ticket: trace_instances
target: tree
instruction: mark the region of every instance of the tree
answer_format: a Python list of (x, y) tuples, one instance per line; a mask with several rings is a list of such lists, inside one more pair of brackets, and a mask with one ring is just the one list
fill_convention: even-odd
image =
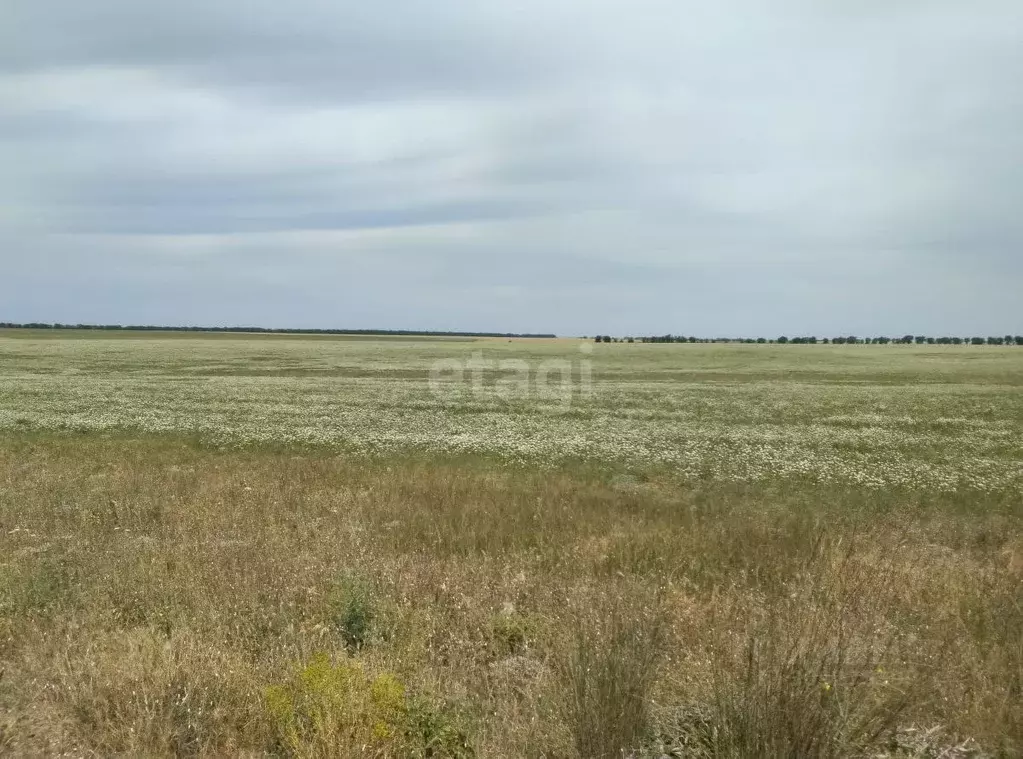
[(778, 344), (785, 344), (789, 342), (789, 338), (786, 336), (782, 336), (777, 339)]

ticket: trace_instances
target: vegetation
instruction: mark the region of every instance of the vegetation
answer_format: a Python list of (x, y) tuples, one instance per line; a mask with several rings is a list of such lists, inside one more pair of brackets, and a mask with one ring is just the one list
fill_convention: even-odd
[(456, 337), (552, 338), (556, 336), (552, 334), (511, 333), (421, 330), (367, 329), (291, 328), (271, 328), (252, 326), (182, 326), (69, 324), (55, 323), (26, 323), (0, 322), (0, 329), (6, 329), (100, 331), (213, 333), (240, 333), (298, 335), (304, 334), (319, 335), (403, 336)]
[[(818, 340), (817, 336), (795, 337), (780, 336), (776, 339), (756, 338), (703, 338), (668, 335), (638, 338), (641, 343), (715, 343), (764, 344), (768, 343), (787, 344), (827, 344), (842, 345), (846, 344), (881, 345), (1008, 345), (1023, 346), (1023, 336), (1015, 335), (980, 337), (952, 337), (948, 336), (936, 337), (906, 335), (900, 338), (891, 338), (884, 336), (859, 338), (855, 336), (840, 336)], [(634, 337), (621, 340), (607, 336), (597, 337), (596, 342), (635, 342)]]
[[(1023, 749), (1023, 434), (1023, 354), (998, 348), (874, 348), (593, 345), (576, 342), (305, 341), (151, 336), (141, 339), (0, 338), (0, 752), (19, 755), (482, 757), (1018, 756)], [(425, 386), (430, 364), (480, 350), (529, 362), (592, 360), (594, 388), (576, 388), (567, 410), (540, 392), (514, 399), (492, 394), (494, 381), (437, 396)]]
[[(190, 326), (108, 325), (47, 323), (27, 323), (0, 322), (0, 329), (16, 330), (58, 330), (116, 332), (161, 332), (293, 335), (428, 337), (555, 338), (554, 333), (513, 333), (425, 330), (298, 328), (271, 328), (252, 326)], [(640, 343), (783, 344), (854, 344), (979, 345), (1010, 345), (1023, 346), (1023, 335), (1013, 335), (978, 337), (937, 337), (906, 335), (900, 338), (841, 336), (818, 340), (816, 336), (790, 338), (784, 335), (776, 339), (723, 337), (707, 338), (667, 334), (662, 336), (630, 337), (615, 337), (608, 335), (598, 335), (593, 338), (596, 343)]]

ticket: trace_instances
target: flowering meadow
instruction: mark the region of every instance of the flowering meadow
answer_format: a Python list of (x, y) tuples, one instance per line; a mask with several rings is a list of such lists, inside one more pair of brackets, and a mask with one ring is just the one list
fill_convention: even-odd
[(657, 759), (1015, 757), (1023, 755), (1023, 352), (1014, 346), (607, 344), (578, 339), (476, 339), (0, 330), (0, 755), (45, 756)]
[[(539, 466), (583, 460), (620, 470), (657, 468), (685, 480), (714, 479), (752, 482), (781, 478), (946, 492), (1003, 491), (1023, 494), (1023, 350), (1002, 347), (848, 346), (590, 345), (584, 341), (216, 338), (66, 339), (0, 339), (0, 430), (117, 430), (195, 435), (220, 445), (313, 445), (354, 452), (422, 451), (449, 454), (483, 454)], [(473, 385), (469, 368), (462, 378), (445, 376), (443, 388), (430, 382), (431, 367), (440, 361), (470, 362), (474, 354), (483, 358), (482, 384)], [(522, 361), (534, 372), (529, 387), (502, 395), (500, 362)], [(565, 386), (557, 375), (538, 385), (535, 369), (558, 359), (571, 367)], [(588, 363), (591, 381), (582, 385), (583, 362)]]

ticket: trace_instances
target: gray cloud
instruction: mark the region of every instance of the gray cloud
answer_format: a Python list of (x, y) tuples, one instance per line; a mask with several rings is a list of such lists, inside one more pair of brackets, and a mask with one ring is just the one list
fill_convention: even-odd
[(8, 2), (0, 55), (0, 210), (0, 319), (524, 330), (727, 334), (1023, 331), (1020, 194), (1023, 190), (1023, 12), (1014, 2), (811, 3), (805, 0), (696, 4), (672, 0), (485, 3), (451, 0), (344, 5), (322, 1), (143, 4), (121, 0), (74, 3)]

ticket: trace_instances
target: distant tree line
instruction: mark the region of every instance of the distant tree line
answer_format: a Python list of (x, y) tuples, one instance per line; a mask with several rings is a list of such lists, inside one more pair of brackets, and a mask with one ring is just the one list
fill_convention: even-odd
[(961, 345), (965, 344), (974, 345), (1018, 345), (1023, 346), (1023, 336), (1013, 335), (981, 337), (956, 337), (944, 336), (940, 337), (905, 335), (897, 338), (890, 338), (885, 336), (864, 338), (852, 336), (825, 338), (819, 341), (816, 337), (797, 337), (789, 339), (783, 336), (777, 339), (777, 343), (804, 344), (815, 344), (819, 342), (823, 344), (872, 344)]
[(624, 342), (631, 343), (635, 342), (635, 339), (631, 337), (617, 338), (605, 335), (599, 335), (594, 337), (594, 341), (598, 343)]
[(59, 323), (22, 323), (0, 322), (0, 329), (32, 329), (124, 331), (163, 331), (186, 332), (236, 333), (290, 334), (423, 336), (454, 337), (545, 338), (555, 338), (555, 334), (476, 332), (452, 331), (364, 329), (318, 329), (239, 327), (217, 327), (130, 325), (65, 324)]
[[(442, 337), (548, 338), (556, 337), (555, 333), (508, 333), (461, 331), (363, 329), (323, 329), (271, 328), (244, 326), (228, 327), (200, 326), (114, 325), (47, 323), (27, 323), (0, 322), (0, 329), (133, 331), (155, 331), (224, 333), (343, 335), (435, 336)], [(893, 338), (885, 336), (873, 337), (841, 336), (820, 339), (815, 336), (781, 336), (777, 338), (703, 338), (692, 336), (666, 334), (657, 336), (621, 337), (598, 335), (593, 338), (598, 343), (688, 343), (791, 344), (883, 344), (950, 345), (1010, 345), (1023, 346), (1023, 335), (975, 337), (905, 335)]]
[(799, 336), (795, 337), (781, 336), (775, 339), (759, 338), (704, 338), (668, 334), (663, 336), (627, 337), (620, 338), (603, 335), (594, 336), (594, 341), (600, 343), (728, 343), (751, 344), (829, 344), (842, 345), (846, 344), (905, 345), (909, 344), (922, 345), (1010, 345), (1023, 346), (1023, 336), (1019, 335), (990, 336), (986, 337), (956, 337), (946, 336), (938, 337), (911, 335), (893, 338), (884, 336), (874, 337), (840, 336), (819, 339), (815, 336)]

